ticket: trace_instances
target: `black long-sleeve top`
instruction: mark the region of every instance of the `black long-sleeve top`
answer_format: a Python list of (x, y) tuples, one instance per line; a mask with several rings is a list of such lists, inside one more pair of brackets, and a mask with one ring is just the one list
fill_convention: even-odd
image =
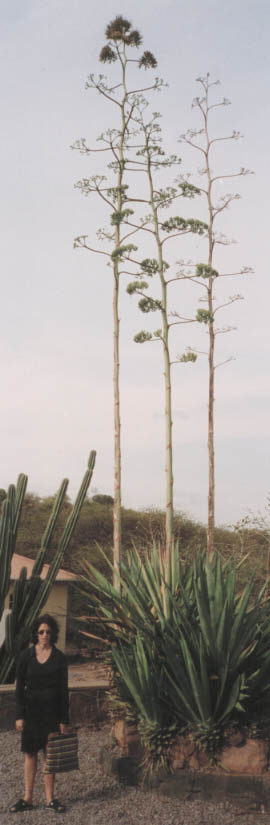
[(17, 670), (16, 693), (16, 719), (25, 719), (27, 712), (39, 716), (48, 713), (56, 718), (59, 723), (68, 724), (69, 718), (68, 675), (66, 657), (61, 651), (53, 646), (52, 651), (47, 661), (39, 664), (35, 654), (35, 647), (33, 646), (23, 652), (19, 659)]

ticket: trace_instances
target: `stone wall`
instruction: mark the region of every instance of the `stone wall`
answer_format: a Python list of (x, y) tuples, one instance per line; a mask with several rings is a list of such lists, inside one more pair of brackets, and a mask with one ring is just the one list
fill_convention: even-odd
[[(170, 764), (173, 772), (187, 771), (220, 774), (231, 774), (259, 776), (266, 774), (270, 775), (270, 743), (268, 738), (262, 739), (248, 738), (240, 731), (227, 732), (227, 742), (217, 755), (214, 763), (204, 751), (199, 749), (195, 741), (189, 736), (178, 736), (170, 749)], [(127, 724), (124, 719), (118, 719), (114, 725), (114, 737), (124, 757), (131, 757), (138, 761), (142, 759), (143, 751), (138, 731), (135, 725)]]
[[(84, 687), (74, 687), (69, 689), (70, 703), (70, 725), (86, 725), (105, 720), (107, 716), (107, 700), (106, 695), (107, 687), (86, 686)], [(9, 730), (13, 729), (15, 724), (15, 685), (0, 685), (0, 731)]]
[[(198, 751), (195, 744), (189, 738), (179, 737), (172, 748), (171, 757), (172, 774), (160, 770), (156, 776), (145, 777), (144, 781), (148, 781), (151, 785), (168, 797), (176, 797), (183, 801), (197, 799), (222, 803), (226, 807), (234, 806), (249, 813), (270, 811), (270, 779), (269, 744), (267, 740), (244, 739), (240, 732), (231, 737), (232, 741), (220, 754), (219, 764), (213, 766), (204, 753)], [(139, 764), (143, 754), (139, 734), (134, 725), (126, 725), (125, 720), (118, 720), (114, 727), (114, 736), (117, 746), (111, 745), (101, 751), (101, 761), (104, 772), (109, 775), (114, 775), (128, 784), (136, 784), (140, 778)]]

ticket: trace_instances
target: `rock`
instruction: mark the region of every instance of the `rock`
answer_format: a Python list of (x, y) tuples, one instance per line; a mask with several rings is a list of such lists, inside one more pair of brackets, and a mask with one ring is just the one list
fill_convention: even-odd
[(230, 746), (239, 747), (237, 748), (243, 747), (243, 746), (246, 742), (246, 737), (245, 732), (240, 729), (230, 728), (226, 730), (226, 734), (227, 744)]
[(123, 755), (130, 757), (138, 762), (141, 760), (143, 753), (143, 749), (139, 733), (135, 725), (127, 724), (125, 720), (119, 719), (114, 724), (114, 738), (121, 749)]
[(179, 736), (175, 742), (171, 749), (171, 767), (173, 771), (189, 768), (191, 771), (205, 770), (209, 771), (214, 770), (212, 764), (209, 760), (208, 756), (203, 750), (199, 750), (194, 741), (187, 737)]
[(204, 750), (198, 752), (199, 769), (205, 771), (210, 772), (215, 771), (217, 770), (216, 765), (212, 762), (214, 761), (211, 762), (208, 755)]
[[(178, 736), (171, 748), (170, 757), (170, 764), (173, 772), (188, 769), (193, 772), (213, 773), (219, 775), (225, 772), (231, 774), (260, 776), (268, 770), (268, 744), (266, 740), (250, 739), (245, 740), (245, 735), (242, 731), (232, 730), (227, 731), (227, 743), (217, 756), (217, 764), (213, 764), (206, 753), (199, 749), (191, 737)], [(114, 732), (115, 739), (121, 749), (121, 756), (129, 757), (139, 764), (143, 756), (143, 749), (140, 737), (136, 726), (127, 724), (124, 719), (115, 721)]]
[(138, 763), (131, 757), (127, 756), (116, 756), (112, 750), (108, 747), (102, 747), (100, 751), (100, 757), (99, 761), (102, 766), (105, 775), (110, 776), (116, 776), (120, 782), (122, 782), (127, 785), (135, 785), (138, 783), (139, 773)]
[(123, 749), (125, 748), (126, 744), (126, 723), (124, 719), (119, 719), (114, 722), (114, 730), (113, 728), (114, 737), (118, 745)]
[(247, 739), (246, 744), (241, 747), (233, 746), (227, 746), (222, 750), (218, 761), (222, 768), (223, 768), (231, 773), (238, 774), (260, 775), (266, 771), (267, 771), (268, 761), (268, 747), (267, 742), (263, 740)]
[(171, 766), (173, 771), (180, 769), (182, 769), (185, 767), (186, 763), (185, 753), (183, 747), (180, 747), (182, 746), (177, 744), (172, 747), (171, 752)]
[(229, 738), (229, 743), (222, 750), (218, 756), (216, 767), (211, 763), (206, 753), (199, 750), (191, 739), (179, 736), (171, 750), (171, 766), (174, 771), (181, 770), (186, 768), (196, 772), (201, 771), (219, 774), (224, 771), (236, 774), (245, 774), (257, 776), (266, 772), (268, 767), (268, 745), (265, 740), (245, 739), (243, 732), (239, 731), (232, 731), (232, 735)]
[(199, 755), (194, 752), (195, 753), (191, 755), (188, 766), (190, 770), (194, 771), (198, 771), (200, 767), (200, 765), (198, 756)]
[(171, 748), (171, 765), (173, 770), (181, 769), (187, 767), (190, 763), (190, 759), (196, 754), (197, 759), (197, 751), (195, 743), (190, 738), (182, 736), (178, 736), (175, 741)]

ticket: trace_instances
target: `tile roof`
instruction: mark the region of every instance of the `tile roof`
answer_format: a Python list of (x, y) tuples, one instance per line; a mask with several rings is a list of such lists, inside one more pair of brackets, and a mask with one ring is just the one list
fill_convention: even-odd
[[(27, 577), (28, 579), (31, 575), (35, 560), (29, 558), (18, 554), (14, 553), (12, 558), (11, 567), (11, 572), (10, 579), (14, 580), (18, 579), (22, 567), (26, 567), (27, 571)], [(60, 568), (58, 572), (56, 577), (56, 581), (73, 581), (77, 578), (75, 575), (68, 571)], [(41, 579), (45, 579), (49, 568), (49, 564), (44, 564), (41, 574)]]

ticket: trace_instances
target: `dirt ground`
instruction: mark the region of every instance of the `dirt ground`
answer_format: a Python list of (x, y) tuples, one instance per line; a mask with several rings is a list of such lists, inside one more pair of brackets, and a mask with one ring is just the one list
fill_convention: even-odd
[(79, 729), (79, 758), (80, 770), (72, 773), (60, 774), (57, 778), (56, 796), (68, 806), (66, 813), (58, 816), (44, 807), (44, 798), (41, 768), (42, 761), (40, 756), (34, 796), (34, 807), (32, 811), (19, 814), (9, 813), (9, 806), (19, 798), (23, 791), (23, 755), (20, 751), (20, 738), (15, 731), (0, 732), (0, 825), (10, 825), (15, 822), (19, 825), (47, 825), (55, 820), (66, 825), (267, 825), (270, 817), (254, 810), (240, 810), (226, 803), (185, 798), (170, 798), (162, 793), (162, 789), (155, 789), (143, 785), (131, 786), (117, 780), (112, 776), (104, 775), (100, 760), (100, 749), (110, 742), (110, 724), (97, 727)]

